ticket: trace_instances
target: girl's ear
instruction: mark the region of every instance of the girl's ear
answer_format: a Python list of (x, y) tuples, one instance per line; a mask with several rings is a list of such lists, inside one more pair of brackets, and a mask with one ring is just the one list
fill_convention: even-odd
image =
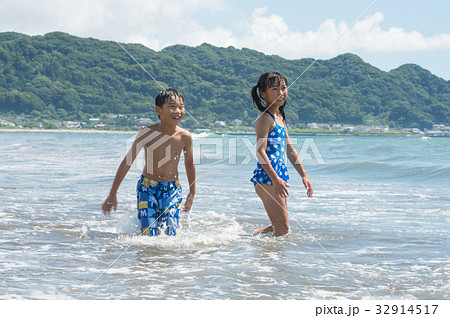
[(159, 117), (160, 114), (161, 108), (162, 107), (157, 106), (155, 106), (155, 111)]
[(260, 97), (265, 100), (265, 91), (261, 91), (260, 89), (259, 93)]

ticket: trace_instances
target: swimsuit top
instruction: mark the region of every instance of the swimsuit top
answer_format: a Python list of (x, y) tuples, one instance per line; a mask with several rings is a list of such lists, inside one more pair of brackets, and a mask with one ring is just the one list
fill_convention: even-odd
[[(285, 141), (286, 135), (286, 131), (285, 127), (280, 126), (276, 121), (274, 116), (269, 113), (275, 122), (275, 127), (269, 132), (267, 140), (266, 153), (270, 161), (272, 167), (278, 176), (282, 179), (287, 182), (289, 178), (288, 171), (285, 162), (285, 150), (286, 146)], [(254, 174), (251, 180), (255, 185), (258, 183), (262, 183), (270, 185), (274, 184), (262, 167), (258, 160), (256, 169), (254, 170)]]
[(276, 161), (281, 160), (284, 164), (285, 154), (285, 147), (286, 149), (285, 140), (286, 132), (285, 127), (280, 126), (275, 119), (274, 114), (273, 116), (270, 112), (266, 112), (274, 119), (276, 125), (269, 133), (268, 135), (266, 153), (270, 160), (271, 161)]

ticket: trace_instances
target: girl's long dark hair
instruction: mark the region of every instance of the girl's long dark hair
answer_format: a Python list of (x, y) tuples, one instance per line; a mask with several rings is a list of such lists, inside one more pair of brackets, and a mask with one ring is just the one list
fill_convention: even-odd
[[(261, 112), (265, 112), (267, 106), (265, 100), (261, 98), (259, 92), (280, 84), (283, 80), (287, 87), (288, 83), (286, 79), (281, 73), (272, 71), (273, 72), (267, 72), (261, 75), (259, 79), (257, 84), (251, 89), (251, 94), (253, 101), (254, 106)], [(285, 111), (284, 113), (284, 108), (286, 104), (286, 100), (285, 102), (279, 109), (280, 114), (284, 122), (286, 122)]]

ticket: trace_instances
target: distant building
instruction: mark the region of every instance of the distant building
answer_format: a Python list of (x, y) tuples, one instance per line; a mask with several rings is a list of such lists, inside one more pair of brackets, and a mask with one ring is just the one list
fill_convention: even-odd
[(149, 118), (138, 118), (137, 121), (138, 125), (144, 125), (146, 126), (151, 124), (152, 122), (153, 121)]
[(404, 128), (403, 130), (409, 131), (415, 134), (419, 134), (423, 132), (418, 128)]
[(66, 128), (73, 129), (77, 128), (81, 128), (81, 122), (67, 121), (62, 121), (61, 123), (61, 127)]
[(308, 129), (326, 130), (331, 130), (331, 126), (329, 124), (319, 123), (308, 123), (307, 126)]
[(14, 127), (15, 125), (15, 124), (3, 119), (0, 119), (0, 124), (1, 126), (5, 126)]
[(238, 119), (234, 119), (231, 123), (231, 125), (236, 126), (241, 126), (242, 124), (242, 120)]
[(209, 133), (212, 131), (209, 129), (203, 129), (197, 128), (199, 129), (195, 129), (194, 132), (195, 133), (199, 133), (197, 134), (204, 133)]
[(440, 124), (435, 124), (437, 125), (433, 125), (433, 130), (429, 130), (425, 129), (425, 135), (429, 136), (438, 137), (450, 137), (450, 127)]
[(364, 132), (369, 131), (368, 127), (367, 126), (359, 125), (360, 126), (356, 126), (354, 130), (358, 131), (359, 132)]
[(318, 127), (320, 126), (316, 123), (308, 123), (307, 126), (308, 129), (319, 129)]
[(346, 125), (344, 126), (343, 126), (341, 130), (345, 132), (351, 132), (355, 131), (355, 127), (354, 126)]
[[(381, 127), (375, 126), (374, 131), (384, 132), (388, 132), (389, 131), (389, 127), (387, 126)], [(419, 131), (420, 133), (420, 130)]]
[(342, 125), (338, 124), (333, 124), (332, 126), (332, 130), (341, 130)]
[(218, 126), (226, 127), (226, 123), (223, 121), (215, 121), (215, 125), (220, 125)]
[(433, 130), (436, 131), (450, 131), (450, 127), (446, 126), (442, 124), (437, 124), (433, 125)]

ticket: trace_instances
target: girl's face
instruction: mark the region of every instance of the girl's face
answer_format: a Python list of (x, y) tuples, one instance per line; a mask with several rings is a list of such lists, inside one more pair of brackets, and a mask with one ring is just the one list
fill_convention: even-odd
[(260, 95), (266, 102), (266, 107), (269, 107), (268, 108), (273, 106), (277, 107), (281, 107), (285, 102), (287, 98), (287, 87), (284, 80), (281, 80), (273, 86), (269, 87), (265, 90), (264, 91), (260, 91)]

